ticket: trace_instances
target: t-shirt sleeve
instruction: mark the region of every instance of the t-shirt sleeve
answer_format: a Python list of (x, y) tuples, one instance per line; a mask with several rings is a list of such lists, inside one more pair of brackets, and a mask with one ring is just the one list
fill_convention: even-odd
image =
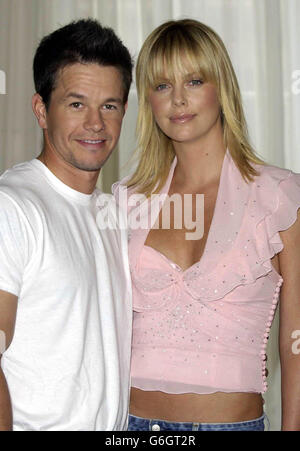
[(19, 297), (25, 268), (28, 258), (28, 227), (26, 223), (26, 218), (17, 203), (9, 197), (6, 193), (0, 192), (0, 290), (6, 291)]
[(126, 180), (130, 178), (126, 177), (120, 181), (114, 183), (112, 186), (111, 190), (117, 204), (127, 215), (128, 212), (128, 190), (126, 184)]

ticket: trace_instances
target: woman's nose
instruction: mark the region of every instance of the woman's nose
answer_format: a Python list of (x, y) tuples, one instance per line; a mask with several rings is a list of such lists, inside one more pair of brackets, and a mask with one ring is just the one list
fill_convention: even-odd
[(185, 94), (184, 89), (183, 87), (176, 87), (174, 88), (173, 97), (173, 101), (174, 105), (179, 106), (185, 105), (187, 102)]

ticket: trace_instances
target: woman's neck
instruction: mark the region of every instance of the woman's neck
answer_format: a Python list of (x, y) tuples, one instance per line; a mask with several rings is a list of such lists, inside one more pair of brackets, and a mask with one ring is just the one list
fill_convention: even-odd
[(177, 165), (174, 174), (173, 181), (177, 188), (186, 189), (190, 188), (193, 192), (199, 188), (219, 179), (226, 150), (223, 142), (208, 145), (190, 144), (179, 145), (182, 143), (175, 143), (174, 147), (177, 158)]

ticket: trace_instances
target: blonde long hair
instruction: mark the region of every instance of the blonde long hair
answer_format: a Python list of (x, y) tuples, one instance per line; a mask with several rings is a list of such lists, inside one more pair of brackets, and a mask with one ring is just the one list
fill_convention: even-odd
[[(224, 143), (245, 180), (250, 181), (258, 174), (252, 164), (263, 164), (262, 160), (257, 157), (249, 142), (247, 127), (243, 111), (240, 91), (234, 70), (224, 44), (216, 33), (209, 27), (197, 21), (189, 19), (174, 21), (169, 21), (161, 25), (150, 34), (143, 45), (138, 58), (136, 70), (136, 80), (139, 105), (137, 124), (137, 133), (138, 147), (137, 154), (138, 162), (136, 170), (127, 182), (127, 186), (136, 188), (140, 192), (149, 196), (152, 192), (159, 192), (165, 183), (175, 154), (171, 140), (161, 131), (155, 121), (148, 98), (149, 90), (167, 69), (167, 78), (174, 79), (174, 74), (189, 72), (200, 73), (204, 81), (212, 82), (216, 86), (221, 107), (221, 116), (223, 129)], [(183, 56), (189, 67), (183, 67)]]

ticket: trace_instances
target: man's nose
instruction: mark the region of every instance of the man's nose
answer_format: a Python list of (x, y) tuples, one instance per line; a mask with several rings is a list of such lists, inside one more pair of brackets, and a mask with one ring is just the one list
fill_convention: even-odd
[(92, 130), (95, 132), (100, 132), (100, 131), (105, 129), (105, 123), (102, 116), (101, 112), (98, 110), (89, 110), (87, 114), (85, 124), (85, 128)]

